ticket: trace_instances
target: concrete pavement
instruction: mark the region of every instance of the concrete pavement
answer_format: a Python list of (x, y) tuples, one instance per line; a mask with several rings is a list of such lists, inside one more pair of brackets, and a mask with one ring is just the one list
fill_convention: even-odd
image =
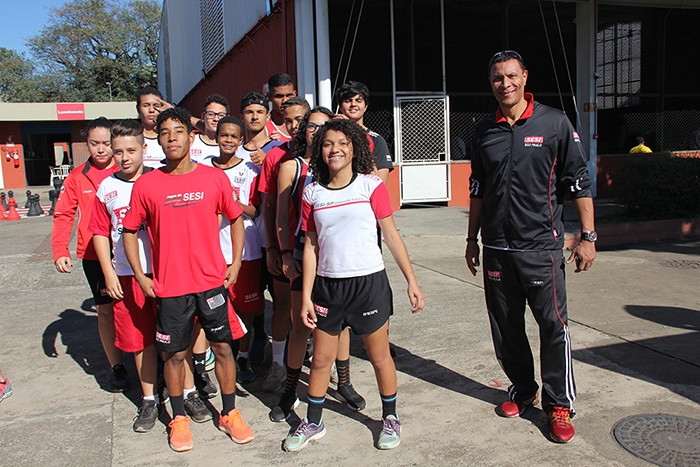
[[(700, 273), (700, 240), (665, 241), (600, 252), (591, 272), (568, 275), (569, 310), (578, 392), (575, 439), (565, 446), (549, 442), (547, 417), (537, 408), (527, 410), (520, 419), (502, 419), (495, 415), (494, 406), (505, 398), (508, 383), (495, 358), (485, 309), (481, 276), (471, 277), (464, 263), (464, 236), (468, 215), (464, 209), (442, 208), (406, 208), (394, 214), (426, 298), (426, 310), (411, 316), (402, 277), (385, 248), (385, 258), (395, 297), (395, 313), (391, 326), (391, 340), (396, 347), (399, 384), (398, 406), (403, 425), (402, 446), (386, 453), (372, 447), (380, 429), (381, 406), (373, 372), (358, 338), (353, 340), (352, 379), (369, 404), (361, 413), (352, 412), (329, 395), (324, 413), (327, 435), (298, 453), (283, 453), (281, 443), (291, 426), (271, 423), (266, 414), (279, 397), (261, 392), (262, 370), (237, 403), (257, 437), (250, 445), (236, 446), (210, 422), (192, 426), (195, 448), (181, 455), (169, 450), (164, 422), (145, 435), (130, 430), (140, 391), (114, 395), (99, 388), (108, 381), (108, 365), (97, 336), (97, 320), (89, 300), (90, 294), (78, 260), (71, 275), (59, 275), (53, 267), (50, 249), (50, 217), (0, 223), (0, 368), (13, 384), (14, 395), (0, 403), (0, 460), (3, 465), (83, 465), (106, 466), (169, 465), (378, 465), (563, 466), (650, 466), (621, 448), (610, 434), (615, 422), (630, 415), (662, 412), (700, 419), (700, 298), (696, 290)], [(530, 316), (527, 324), (533, 347), (537, 353), (537, 326)], [(138, 385), (132, 360), (127, 363), (133, 389)], [(303, 401), (297, 412), (303, 417), (307, 409)], [(216, 409), (222, 404), (218, 398), (211, 401)]]

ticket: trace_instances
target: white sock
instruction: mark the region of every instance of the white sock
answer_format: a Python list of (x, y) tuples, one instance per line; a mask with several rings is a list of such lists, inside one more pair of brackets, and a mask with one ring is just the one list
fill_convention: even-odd
[(276, 363), (284, 368), (284, 353), (286, 341), (278, 341), (272, 340), (272, 357), (273, 363)]
[(157, 406), (159, 403), (159, 399), (157, 395), (145, 396), (144, 394), (143, 399), (145, 401), (154, 401)]
[(190, 393), (196, 392), (196, 388), (194, 387), (190, 389), (184, 389), (183, 394), (184, 399), (188, 399), (187, 398)]
[(244, 352), (240, 351), (238, 353), (238, 357), (236, 358), (243, 358), (248, 359), (249, 357), (249, 353), (248, 351)]

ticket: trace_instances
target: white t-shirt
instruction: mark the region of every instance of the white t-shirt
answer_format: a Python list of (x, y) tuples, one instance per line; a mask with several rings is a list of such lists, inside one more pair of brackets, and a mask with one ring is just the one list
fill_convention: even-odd
[(346, 278), (363, 276), (375, 273), (384, 269), (382, 255), (378, 245), (376, 221), (388, 217), (393, 213), (388, 192), (380, 178), (374, 175), (357, 174), (346, 187), (339, 189), (329, 188), (317, 182), (310, 184), (304, 191), (302, 205), (302, 230), (316, 232), (318, 236), (319, 255), (317, 275), (330, 278)]
[[(260, 168), (249, 161), (241, 161), (236, 165), (222, 170), (230, 180), (236, 199), (246, 205), (261, 205), (261, 200), (257, 188)], [(262, 257), (260, 240), (254, 220), (244, 214), (243, 218), (245, 233), (245, 241), (242, 260), (247, 261), (258, 259)], [(230, 221), (223, 215), (220, 227), (220, 240), (222, 252), (228, 264), (232, 264), (232, 247), (230, 229)], [(212, 160), (216, 157), (210, 156), (201, 161), (201, 164), (214, 167)]]
[[(125, 255), (122, 238), (122, 222), (129, 208), (134, 182), (120, 180), (114, 174), (104, 180), (98, 188), (90, 226), (90, 231), (104, 236), (109, 228), (111, 236), (113, 251), (112, 263), (117, 276), (126, 276), (133, 275), (133, 271)], [(144, 273), (148, 274), (152, 272), (151, 259), (151, 243), (145, 222), (138, 227), (137, 234), (141, 264)]]
[(144, 141), (147, 145), (146, 150), (143, 157), (143, 164), (148, 167), (157, 168), (161, 167), (165, 165), (164, 159), (166, 158), (165, 154), (157, 139), (158, 138), (148, 138), (144, 136)]
[(197, 162), (201, 162), (206, 158), (212, 156), (217, 158), (220, 153), (220, 149), (218, 144), (209, 144), (203, 141), (201, 134), (196, 134), (193, 142), (190, 148), (190, 156), (193, 161)]

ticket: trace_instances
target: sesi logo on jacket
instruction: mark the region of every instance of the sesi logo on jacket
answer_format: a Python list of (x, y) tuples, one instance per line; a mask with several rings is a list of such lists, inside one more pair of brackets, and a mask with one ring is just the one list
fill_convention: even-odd
[(525, 136), (524, 139), (524, 146), (527, 147), (542, 147), (542, 146), (544, 142), (544, 137), (542, 136)]

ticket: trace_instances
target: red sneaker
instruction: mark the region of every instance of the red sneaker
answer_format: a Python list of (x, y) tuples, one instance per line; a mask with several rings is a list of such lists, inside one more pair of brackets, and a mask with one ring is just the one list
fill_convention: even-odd
[(555, 406), (549, 414), (551, 427), (550, 432), (550, 436), (553, 441), (559, 443), (567, 443), (574, 437), (575, 431), (571, 421), (571, 413), (569, 408), (563, 407)]
[(186, 416), (176, 416), (168, 425), (170, 429), (169, 440), (170, 447), (177, 452), (184, 452), (192, 449), (193, 445), (193, 441), (190, 429), (190, 419)]
[(536, 405), (538, 402), (538, 397), (536, 393), (533, 397), (522, 401), (520, 400), (510, 399), (504, 402), (498, 407), (497, 412), (500, 415), (504, 417), (511, 418), (520, 416), (524, 412), (525, 408)]

